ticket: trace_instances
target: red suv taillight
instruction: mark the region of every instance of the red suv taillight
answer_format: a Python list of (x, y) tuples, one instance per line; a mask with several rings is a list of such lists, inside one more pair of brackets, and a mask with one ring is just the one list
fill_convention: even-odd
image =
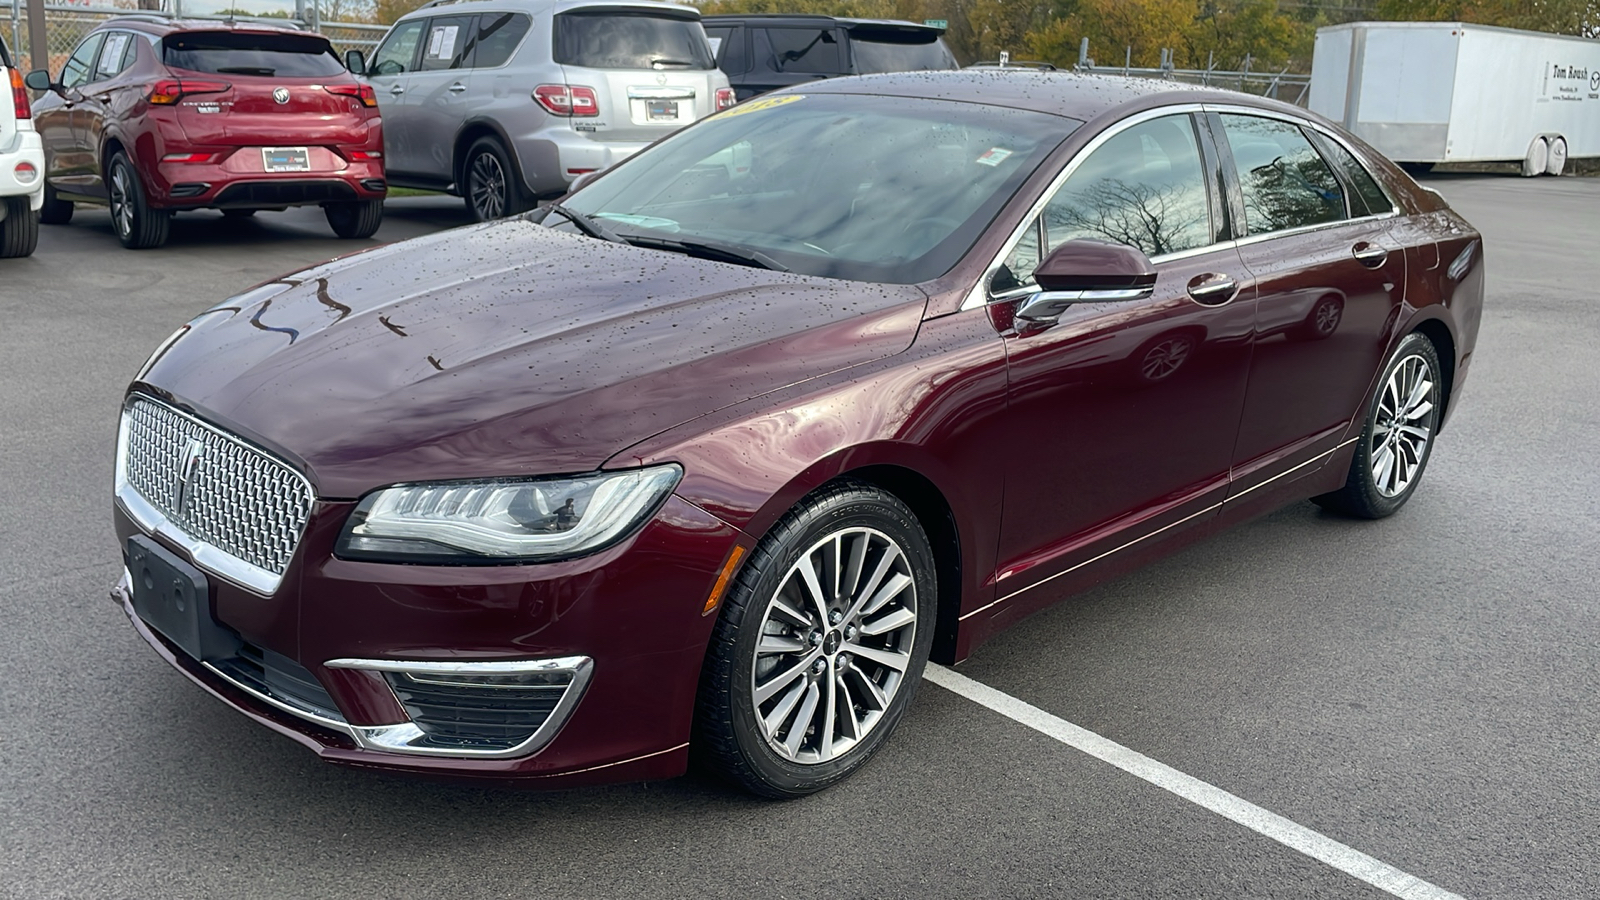
[(326, 91), (333, 94), (352, 97), (358, 100), (364, 107), (373, 108), (377, 106), (376, 96), (372, 86), (365, 84), (338, 84), (323, 86)]
[(567, 117), (595, 117), (599, 115), (597, 97), (593, 88), (582, 86), (573, 86), (562, 84), (547, 84), (536, 87), (533, 93), (534, 99), (546, 110), (552, 114)]
[(735, 105), (736, 101), (735, 92), (730, 88), (717, 89), (715, 96), (715, 109), (719, 111), (730, 108)]
[(31, 119), (31, 106), (22, 75), (18, 69), (12, 68), (10, 72), (10, 84), (13, 98), (15, 119)]
[(230, 90), (231, 84), (224, 82), (167, 79), (156, 82), (147, 98), (150, 103), (156, 105), (174, 105), (183, 97), (196, 94), (218, 93)]

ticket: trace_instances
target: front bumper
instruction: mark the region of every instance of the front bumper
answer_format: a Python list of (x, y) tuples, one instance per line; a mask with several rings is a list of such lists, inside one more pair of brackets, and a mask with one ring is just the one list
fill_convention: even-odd
[[(142, 621), (134, 611), (126, 584), (112, 593), (138, 632), (166, 660), (203, 688), (253, 719), (306, 745), (330, 762), (456, 778), (505, 780), (539, 787), (672, 777), (683, 772), (701, 662), (714, 618), (701, 616), (702, 605), (738, 532), (690, 504), (672, 496), (657, 516), (629, 541), (588, 558), (544, 566), (444, 567), (359, 563), (335, 559), (330, 552), (351, 504), (320, 502), (281, 588), (265, 599), (219, 578), (210, 578), (211, 618), (254, 648), (252, 658), (270, 655), (304, 676), (281, 689), (226, 660), (197, 661)], [(550, 717), (523, 741), (477, 751), (437, 746), (413, 714), (423, 700), (406, 695), (400, 680), (422, 672), (423, 681), (481, 680), (476, 675), (542, 672), (569, 680)], [(115, 517), (123, 544), (136, 530), (119, 505)], [(181, 555), (181, 549), (157, 537), (163, 547)]]

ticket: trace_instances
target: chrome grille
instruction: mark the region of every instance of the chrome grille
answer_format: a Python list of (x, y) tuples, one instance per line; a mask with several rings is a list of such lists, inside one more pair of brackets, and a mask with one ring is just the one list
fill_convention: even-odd
[[(293, 555), (304, 530), (314, 498), (309, 482), (287, 464), (212, 426), (150, 398), (135, 397), (125, 409), (119, 453), (119, 480), (188, 538), (272, 576), (270, 587), (275, 588)], [(262, 588), (261, 579), (245, 579), (248, 586)], [(196, 562), (203, 565), (209, 554), (195, 553)]]

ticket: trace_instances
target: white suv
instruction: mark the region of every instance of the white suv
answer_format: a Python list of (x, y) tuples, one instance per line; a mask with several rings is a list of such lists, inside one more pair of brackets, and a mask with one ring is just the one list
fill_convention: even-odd
[(562, 195), (578, 176), (612, 165), (670, 132), (733, 104), (735, 98), (726, 76), (718, 69), (697, 10), (691, 6), (643, 0), (436, 0), (396, 22), (370, 60), (350, 62), (365, 73), (376, 93), (384, 123), (386, 177), (393, 186), (446, 190), (463, 196), (476, 219), (490, 219), (528, 209), (538, 199)]
[(20, 71), (14, 67), (8, 48), (0, 38), (0, 84), (10, 87), (10, 101), (0, 99), (0, 257), (24, 257), (32, 254), (37, 244), (39, 214), (43, 199), (43, 180), (44, 158), (41, 139), (33, 126), (29, 97)]

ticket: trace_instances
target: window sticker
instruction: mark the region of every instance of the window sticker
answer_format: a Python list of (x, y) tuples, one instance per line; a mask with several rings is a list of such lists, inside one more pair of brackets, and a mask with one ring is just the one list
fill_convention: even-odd
[(1003, 161), (1013, 154), (1013, 150), (995, 147), (986, 151), (975, 160), (977, 164), (993, 167), (1000, 165)]
[(437, 26), (430, 35), (426, 59), (452, 59), (456, 40), (459, 29), (457, 25)]
[(126, 49), (130, 36), (126, 33), (117, 32), (110, 35), (106, 41), (99, 58), (98, 69), (99, 74), (108, 76), (116, 73), (119, 69), (122, 57)]
[(729, 117), (761, 111), (803, 100), (806, 95), (786, 95), (782, 96), (757, 99), (739, 104), (719, 114), (723, 117)]

